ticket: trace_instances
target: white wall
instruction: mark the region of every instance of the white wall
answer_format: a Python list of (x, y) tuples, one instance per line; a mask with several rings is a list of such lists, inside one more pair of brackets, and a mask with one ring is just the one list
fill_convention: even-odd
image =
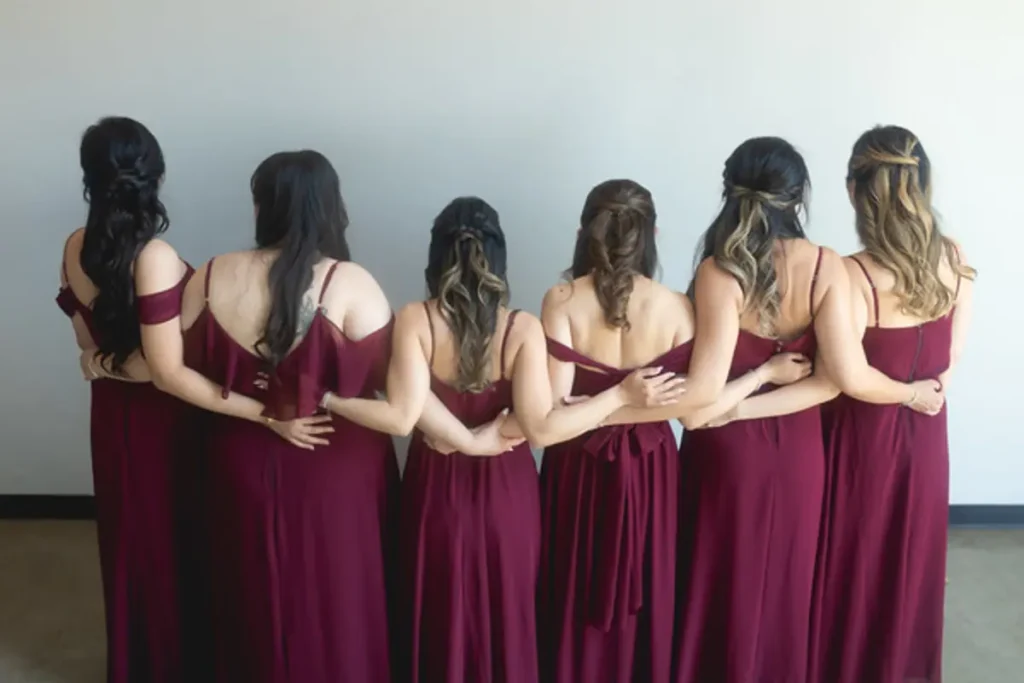
[(998, 317), (1016, 301), (1021, 228), (1011, 200), (1023, 188), (1021, 133), (1024, 9), (998, 0), (859, 0), (850, 4), (804, 0), (685, 2), (662, 0), (525, 0), (503, 3), (469, 0), (345, 2), (338, 0), (92, 0), (6, 0), (0, 7), (0, 278), (3, 351), (0, 369), (0, 493), (81, 493), (90, 490), (86, 388), (78, 378), (70, 328), (53, 303), (62, 241), (84, 218), (76, 147), (83, 129), (102, 115), (125, 114), (144, 120), (162, 142), (168, 162), (166, 200), (173, 220), (169, 238), (193, 263), (249, 243), (252, 230), (247, 178), (262, 157), (285, 148), (312, 147), (325, 152), (339, 169), (353, 220), (351, 235), (356, 257), (379, 276), (396, 305), (421, 295), (429, 221), (456, 194), (477, 193), (496, 204), (508, 233), (515, 304), (537, 311), (541, 294), (569, 263), (579, 209), (590, 186), (609, 177), (630, 176), (650, 186), (659, 205), (664, 281), (680, 289), (687, 283), (696, 238), (714, 215), (722, 163), (733, 147), (750, 135), (775, 134), (790, 138), (806, 155), (815, 184), (810, 231), (815, 239), (846, 252), (856, 245), (843, 185), (846, 156), (856, 136), (875, 123), (905, 124), (922, 136), (936, 166), (937, 204), (979, 271), (975, 327), (950, 400), (954, 503), (1024, 503), (1024, 446), (1017, 395), (1024, 368), (1011, 328)]

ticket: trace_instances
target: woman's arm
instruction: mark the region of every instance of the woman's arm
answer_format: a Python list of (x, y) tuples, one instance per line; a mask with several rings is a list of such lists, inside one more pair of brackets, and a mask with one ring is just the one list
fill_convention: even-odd
[[(421, 339), (426, 322), (425, 313), (421, 305), (409, 304), (396, 315), (392, 341), (392, 346), (386, 381), (386, 399), (343, 398), (329, 392), (325, 396), (323, 405), (329, 410), (370, 429), (397, 436), (408, 436), (421, 418), (430, 390), (430, 375), (429, 362)], [(460, 434), (456, 433), (447, 435), (458, 439)], [(434, 410), (431, 415), (437, 419), (438, 411)]]
[(81, 351), (80, 358), (80, 365), (84, 378), (88, 381), (99, 379), (109, 379), (137, 383), (146, 383), (151, 382), (151, 378), (148, 365), (141, 351), (134, 352), (126, 361), (122, 367), (122, 373), (115, 373), (105, 366), (97, 354), (97, 349), (89, 348)]
[[(282, 422), (263, 416), (264, 405), (256, 400), (236, 392), (230, 392), (224, 397), (223, 388), (185, 365), (180, 314), (171, 319), (154, 325), (141, 324), (142, 346), (153, 382), (159, 389), (189, 403), (210, 411), (265, 425), (296, 446), (308, 449), (330, 443), (319, 435), (329, 433), (334, 430), (323, 422), (329, 421), (329, 416), (313, 416)], [(137, 296), (144, 296), (166, 291), (176, 286), (182, 277), (182, 263), (173, 248), (159, 240), (152, 240), (140, 253), (135, 266), (135, 283)]]
[(964, 350), (968, 331), (972, 317), (974, 282), (972, 278), (958, 275), (961, 279), (955, 308), (953, 314), (952, 336), (949, 367), (940, 375), (939, 379), (943, 387), (943, 391), (947, 391), (953, 370), (958, 363)]
[(517, 320), (517, 330), (513, 332), (519, 341), (513, 363), (513, 395), (514, 409), (518, 422), (531, 445), (539, 448), (570, 439), (594, 428), (618, 408), (628, 404), (655, 405), (676, 400), (681, 392), (681, 381), (671, 373), (660, 374), (660, 367), (636, 371), (619, 384), (583, 401), (556, 410), (549, 381), (547, 347), (544, 332), (539, 320), (528, 314), (521, 314)]
[(937, 381), (927, 380), (908, 384), (894, 380), (868, 364), (862, 345), (864, 326), (858, 332), (854, 314), (855, 304), (852, 298), (848, 272), (841, 258), (829, 249), (824, 249), (818, 280), (818, 285), (823, 294), (814, 322), (819, 352), (828, 374), (842, 392), (862, 401), (877, 404), (901, 404), (911, 406), (930, 406), (937, 401), (941, 408), (941, 390)]

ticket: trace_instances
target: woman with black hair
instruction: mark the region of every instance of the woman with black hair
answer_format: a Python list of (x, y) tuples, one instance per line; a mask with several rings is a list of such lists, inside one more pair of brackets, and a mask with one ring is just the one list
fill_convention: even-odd
[[(288, 443), (271, 436), (260, 424), (226, 415), (209, 416), (206, 426), (208, 525), (211, 551), (215, 680), (219, 683), (325, 683), (391, 680), (387, 579), (390, 568), (390, 528), (399, 478), (393, 443), (386, 435), (322, 413), (324, 395), (369, 398), (386, 385), (384, 375), (391, 343), (392, 315), (386, 297), (372, 275), (350, 260), (345, 236), (348, 220), (336, 171), (324, 156), (314, 151), (276, 153), (261, 163), (252, 176), (256, 248), (217, 256), (198, 271), (185, 290), (182, 308), (187, 367), (219, 382), (218, 402), (243, 397), (266, 406), (262, 420), (274, 425), (286, 421), (305, 425), (306, 434), (293, 434)], [(411, 377), (391, 416), (405, 433), (412, 429), (430, 396), (426, 377)], [(498, 443), (496, 426), (490, 431), (490, 444)]]
[(425, 278), (431, 299), (408, 305), (398, 316), (387, 401), (345, 401), (329, 395), (326, 405), (354, 419), (383, 428), (410, 377), (427, 377), (440, 400), (454, 415), (448, 434), (432, 441), (418, 431), (413, 440), (403, 480), (400, 580), (400, 658), (411, 664), (405, 678), (416, 683), (535, 683), (538, 679), (535, 595), (540, 557), (540, 509), (537, 468), (528, 445), (513, 437), (501, 454), (481, 453), (470, 431), (458, 424), (459, 419), (471, 426), (496, 424), (510, 409), (530, 444), (542, 447), (586, 432), (623, 404), (658, 405), (678, 398), (678, 380), (655, 369), (633, 372), (588, 401), (555, 410), (547, 374), (547, 356), (541, 321), (526, 313), (509, 309), (505, 237), (496, 211), (480, 198), (456, 198), (434, 219)]
[[(189, 444), (181, 439), (189, 433), (184, 405), (153, 387), (164, 387), (157, 363), (162, 346), (156, 336), (165, 336), (181, 349), (180, 311), (182, 292), (193, 270), (159, 237), (168, 227), (167, 213), (158, 196), (165, 170), (161, 146), (146, 127), (130, 118), (105, 118), (87, 130), (82, 139), (80, 153), (85, 198), (90, 205), (86, 224), (67, 239), (60, 271), (61, 287), (57, 302), (73, 323), (85, 379), (92, 380), (91, 445), (108, 642), (108, 683), (183, 681), (180, 605), (182, 601), (176, 504), (181, 495), (177, 457)], [(190, 392), (175, 392), (200, 406), (258, 419), (264, 407), (255, 400), (212, 401), (220, 390), (196, 374)], [(282, 436), (305, 439), (307, 426), (299, 422), (272, 425)]]

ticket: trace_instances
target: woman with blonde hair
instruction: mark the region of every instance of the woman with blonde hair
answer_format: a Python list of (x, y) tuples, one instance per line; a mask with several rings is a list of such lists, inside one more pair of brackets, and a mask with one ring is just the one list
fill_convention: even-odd
[[(758, 394), (742, 401), (726, 388), (714, 403), (697, 411), (680, 410), (678, 404), (655, 410), (624, 410), (611, 417), (613, 421), (680, 418), (688, 428), (680, 447), (681, 468), (678, 618), (676, 624), (675, 679), (680, 683), (804, 683), (807, 674), (808, 630), (825, 473), (819, 405), (841, 389), (870, 402), (914, 402), (927, 410), (941, 400), (928, 382), (897, 382), (868, 367), (849, 325), (849, 282), (840, 256), (807, 240), (803, 226), (810, 178), (803, 157), (785, 139), (754, 138), (741, 144), (724, 163), (722, 209), (703, 238), (693, 285), (699, 339), (708, 317), (729, 324), (721, 342), (731, 355), (730, 384), (751, 380)], [(760, 375), (757, 368), (780, 352), (815, 358), (812, 376), (786, 387), (761, 393), (779, 382)]]
[[(948, 512), (949, 463), (946, 410), (914, 412), (896, 403), (877, 406), (843, 395), (826, 410), (829, 481), (819, 566), (812, 680), (830, 683), (936, 683), (940, 682)], [(931, 204), (931, 164), (916, 135), (898, 126), (869, 129), (854, 145), (848, 168), (848, 189), (856, 215), (856, 227), (863, 249), (845, 259), (852, 285), (854, 320), (870, 364), (896, 380), (939, 379), (943, 393), (963, 348), (970, 318), (974, 270), (966, 265), (961, 249), (942, 233)]]

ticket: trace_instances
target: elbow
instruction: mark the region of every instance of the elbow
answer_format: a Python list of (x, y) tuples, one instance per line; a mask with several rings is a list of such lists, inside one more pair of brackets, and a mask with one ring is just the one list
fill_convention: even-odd
[(415, 428), (417, 421), (414, 417), (410, 417), (400, 416), (392, 426), (390, 431), (393, 436), (404, 438), (409, 437)]
[(153, 385), (159, 390), (167, 394), (178, 395), (175, 391), (174, 373), (154, 368), (150, 368), (150, 379)]
[(543, 449), (557, 442), (556, 436), (548, 430), (527, 425), (520, 422), (521, 429), (523, 434), (531, 448), (536, 449)]
[(679, 420), (685, 430), (690, 431), (703, 427), (706, 421), (696, 419), (692, 414), (681, 417)]
[[(706, 382), (699, 382), (692, 384), (687, 384), (684, 398), (685, 402), (689, 405), (691, 410), (703, 408), (715, 403), (719, 398), (724, 388), (724, 382), (716, 386)], [(688, 416), (679, 420), (685, 425), (687, 420), (692, 419)]]

